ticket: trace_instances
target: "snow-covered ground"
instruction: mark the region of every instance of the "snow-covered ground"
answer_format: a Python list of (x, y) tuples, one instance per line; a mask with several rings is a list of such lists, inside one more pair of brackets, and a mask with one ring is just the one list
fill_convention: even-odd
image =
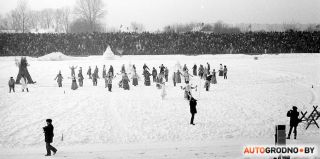
[[(248, 144), (274, 144), (274, 126), (280, 124), (288, 125), (289, 119), (285, 114), (295, 104), (299, 110), (312, 112), (312, 105), (319, 105), (320, 85), (320, 54), (281, 54), (279, 55), (258, 55), (259, 60), (254, 60), (254, 56), (242, 55), (213, 55), (191, 56), (174, 55), (160, 56), (129, 56), (117, 57), (113, 60), (106, 60), (101, 56), (75, 57), (64, 59), (49, 61), (42, 61), (36, 58), (28, 58), (29, 65), (28, 69), (32, 77), (37, 83), (29, 86), (30, 93), (21, 92), (19, 84), (16, 88), (16, 93), (9, 94), (7, 83), (10, 76), (16, 77), (18, 69), (15, 63), (15, 57), (0, 57), (0, 158), (42, 158), (45, 153), (44, 138), (42, 128), (45, 124), (45, 119), (52, 118), (55, 129), (54, 145), (59, 150), (55, 158), (242, 158), (242, 146)], [(182, 65), (186, 63), (189, 69), (195, 64), (205, 64), (209, 62), (212, 68), (218, 69), (220, 63), (228, 66), (228, 80), (218, 77), (218, 84), (212, 86), (210, 91), (206, 92), (203, 87), (204, 82), (197, 77), (191, 78), (191, 84), (199, 86), (197, 91), (193, 90), (193, 94), (198, 100), (198, 112), (195, 117), (195, 126), (189, 125), (190, 117), (188, 101), (184, 100), (180, 85), (173, 87), (171, 76), (178, 60)], [(118, 88), (117, 84), (120, 78), (115, 79), (113, 85), (113, 92), (108, 92), (102, 79), (98, 80), (98, 86), (94, 87), (89, 79), (85, 76), (84, 87), (74, 91), (70, 89), (71, 82), (69, 66), (75, 66), (82, 67), (84, 76), (89, 66), (93, 69), (97, 65), (99, 69), (99, 75), (102, 76), (102, 66), (114, 65), (115, 72), (120, 72), (121, 64), (135, 64), (142, 79), (137, 87), (131, 85), (129, 91)], [(162, 63), (169, 68), (169, 81), (167, 85), (167, 96), (163, 101), (160, 96), (161, 91), (156, 88), (154, 83), (149, 87), (143, 86), (142, 66), (145, 62), (150, 68), (154, 67), (158, 68)], [(305, 124), (300, 124), (298, 128), (298, 139), (288, 143), (301, 144), (317, 144), (320, 148), (320, 130), (313, 125), (306, 131)], [(64, 78), (63, 88), (58, 88), (54, 79), (60, 69)]]

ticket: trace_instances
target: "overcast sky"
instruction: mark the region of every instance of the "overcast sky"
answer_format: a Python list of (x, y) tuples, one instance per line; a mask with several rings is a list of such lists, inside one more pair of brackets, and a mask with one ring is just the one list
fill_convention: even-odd
[[(280, 23), (278, 24), (287, 23), (320, 23), (320, 0), (103, 0), (106, 5), (107, 14), (104, 20), (108, 26), (112, 26), (129, 25), (132, 21), (142, 23), (151, 31), (169, 24), (179, 23), (198, 22), (212, 23), (221, 20), (229, 24), (244, 23)], [(67, 6), (73, 7), (76, 0), (28, 0), (29, 6), (32, 10), (40, 10), (46, 8), (57, 8)], [(4, 14), (15, 8), (18, 0), (0, 0), (0, 13)]]

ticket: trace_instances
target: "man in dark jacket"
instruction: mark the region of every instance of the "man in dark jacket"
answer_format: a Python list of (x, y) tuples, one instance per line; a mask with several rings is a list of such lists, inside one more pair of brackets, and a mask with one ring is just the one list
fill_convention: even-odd
[(47, 122), (47, 126), (43, 127), (44, 132), (45, 136), (46, 147), (47, 153), (45, 156), (51, 156), (51, 151), (53, 151), (53, 155), (55, 155), (55, 154), (57, 151), (58, 150), (51, 145), (49, 144), (52, 143), (54, 134), (53, 132), (54, 128), (52, 124), (52, 120), (51, 119), (47, 119), (46, 122)]
[(15, 91), (15, 81), (12, 76), (11, 78), (10, 76), (10, 79), (8, 83), (9, 87), (9, 92), (10, 94), (12, 89), (14, 93)]
[(197, 76), (197, 66), (198, 65), (194, 64), (193, 69), (193, 75), (196, 76)]
[(287, 139), (290, 139), (291, 131), (292, 133), (292, 128), (294, 128), (293, 132), (294, 134), (294, 138), (295, 140), (297, 135), (297, 131), (296, 129), (300, 120), (298, 117), (299, 115), (299, 111), (298, 113), (297, 108), (298, 107), (294, 106), (293, 106), (291, 111), (290, 109), (287, 113), (287, 116), (290, 117), (290, 128), (289, 133)]
[(191, 125), (195, 125), (193, 121), (194, 121), (194, 116), (197, 112), (196, 108), (197, 102), (197, 100), (192, 97), (191, 96), (189, 104), (190, 106), (191, 119), (190, 123)]
[(156, 82), (157, 72), (157, 71), (153, 66), (152, 74), (153, 78), (153, 82)]

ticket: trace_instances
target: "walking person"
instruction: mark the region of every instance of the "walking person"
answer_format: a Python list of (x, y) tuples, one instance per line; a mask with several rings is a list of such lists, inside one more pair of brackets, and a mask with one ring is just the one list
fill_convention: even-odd
[(204, 71), (203, 65), (200, 65), (198, 72), (198, 74), (202, 80), (203, 77)]
[(78, 75), (78, 80), (80, 88), (81, 87), (83, 87), (83, 82), (84, 78), (82, 72), (82, 67), (80, 67)]
[(157, 72), (157, 70), (153, 67), (152, 73), (153, 81), (154, 82), (156, 82)]
[(15, 79), (14, 81), (13, 77), (10, 77), (9, 82), (8, 80), (9, 92), (10, 94), (12, 89), (14, 93), (15, 91)]
[(227, 72), (228, 70), (225, 64), (224, 66), (223, 73), (224, 79), (227, 79)]
[(144, 69), (143, 75), (145, 80), (144, 81), (145, 86), (150, 86), (150, 77), (151, 75), (147, 69)]
[(59, 72), (54, 80), (57, 80), (58, 86), (58, 87), (62, 87), (62, 82), (63, 78), (60, 70)]
[(92, 78), (93, 86), (97, 86), (98, 72), (97, 74), (96, 72), (92, 74)]
[(128, 76), (127, 73), (124, 73), (122, 77), (122, 86), (124, 90), (129, 90), (130, 89), (129, 84), (130, 81)]
[(45, 136), (46, 147), (47, 153), (45, 156), (51, 156), (51, 150), (53, 153), (53, 155), (55, 155), (57, 151), (57, 149), (50, 144), (53, 142), (54, 132), (53, 133), (54, 129), (54, 128), (52, 124), (52, 120), (50, 119), (46, 119), (47, 126), (43, 127), (43, 129)]
[(299, 112), (297, 111), (297, 107), (295, 106), (293, 106), (291, 111), (290, 109), (287, 113), (287, 117), (290, 117), (290, 128), (287, 139), (290, 139), (291, 133), (293, 128), (294, 138), (295, 139), (296, 139), (297, 133), (297, 127), (299, 123), (300, 121), (301, 123), (301, 119), (297, 118), (299, 117)]
[(194, 122), (194, 117), (197, 112), (196, 106), (197, 104), (197, 100), (191, 96), (189, 103), (190, 107), (191, 119), (190, 123), (191, 125), (195, 125)]
[(169, 71), (167, 67), (165, 67), (165, 71), (164, 74), (166, 82), (168, 82), (168, 79)]
[(112, 92), (112, 81), (114, 77), (112, 72), (110, 71), (109, 71), (106, 76), (105, 81), (106, 85), (107, 83), (108, 91), (111, 92)]
[(138, 81), (139, 77), (135, 70), (134, 71), (132, 75), (132, 84), (133, 86), (137, 86), (138, 85)]
[(105, 78), (106, 74), (106, 68), (104, 64), (103, 66), (102, 77)]
[(99, 73), (99, 70), (97, 66), (96, 66), (93, 74), (95, 74), (97, 79), (98, 77), (99, 79), (98, 71)]
[(212, 78), (213, 75), (210, 75), (210, 74), (206, 77), (205, 86), (206, 91), (209, 91), (210, 87), (210, 82)]
[(78, 86), (76, 81), (76, 77), (74, 76), (72, 76), (72, 82), (71, 89), (74, 90), (78, 89)]
[(194, 64), (193, 69), (193, 75), (196, 76), (197, 76), (197, 66), (198, 65)]
[(219, 75), (219, 76), (223, 76), (223, 68), (222, 64), (220, 64)]
[(207, 74), (210, 74), (210, 65), (207, 61)]
[(114, 70), (112, 65), (110, 65), (108, 72), (111, 72), (112, 76), (114, 76)]
[(216, 73), (215, 69), (213, 69), (211, 81), (212, 84), (216, 84), (217, 82), (216, 77)]
[(93, 79), (92, 78), (91, 74), (92, 76), (91, 67), (90, 65), (87, 72), (87, 74), (89, 77), (89, 79)]

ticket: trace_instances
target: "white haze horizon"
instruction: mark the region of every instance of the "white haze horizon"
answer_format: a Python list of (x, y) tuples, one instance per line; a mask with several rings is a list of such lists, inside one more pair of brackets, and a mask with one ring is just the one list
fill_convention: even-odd
[[(130, 26), (131, 21), (143, 24), (146, 30), (151, 31), (162, 30), (164, 26), (177, 24), (198, 23), (213, 23), (220, 21), (231, 25), (246, 24), (320, 24), (320, 0), (314, 0), (303, 1), (297, 0), (213, 0), (175, 0), (173, 1), (167, 0), (103, 0), (105, 5), (106, 15), (101, 21), (108, 28), (112, 27), (118, 29), (121, 25), (126, 26)], [(28, 5), (31, 10), (40, 10), (48, 8), (55, 9), (65, 7), (69, 7), (73, 10), (76, 0), (28, 0)], [(0, 14), (3, 17), (17, 6), (18, 0), (14, 0), (8, 1), (4, 0), (0, 0)]]

